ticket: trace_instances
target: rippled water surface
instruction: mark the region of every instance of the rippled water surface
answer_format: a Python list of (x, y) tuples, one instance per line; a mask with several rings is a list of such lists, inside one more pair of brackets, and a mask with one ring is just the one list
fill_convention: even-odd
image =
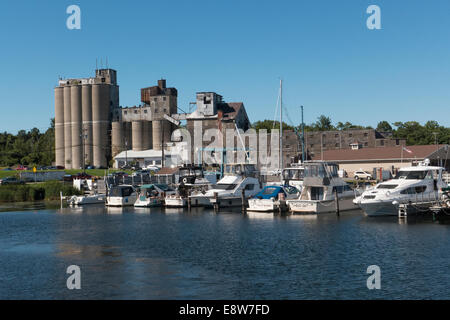
[[(384, 299), (433, 299), (450, 298), (450, 234), (449, 225), (421, 219), (401, 222), (396, 218), (368, 218), (358, 211), (345, 212), (338, 218), (333, 214), (314, 216), (274, 216), (270, 214), (243, 214), (227, 212), (216, 214), (209, 210), (149, 209), (89, 207), (61, 209), (29, 204), (0, 208), (0, 299), (7, 299)], [(77, 264), (81, 269), (81, 290), (68, 290), (66, 286), (66, 267)], [(368, 265), (378, 265), (381, 269), (381, 290), (368, 290), (366, 285)]]

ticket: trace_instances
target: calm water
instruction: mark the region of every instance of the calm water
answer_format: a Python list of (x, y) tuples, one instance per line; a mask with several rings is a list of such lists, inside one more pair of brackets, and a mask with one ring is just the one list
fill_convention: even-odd
[[(450, 225), (412, 220), (400, 224), (396, 218), (367, 218), (360, 212), (342, 213), (339, 219), (334, 215), (275, 217), (269, 214), (249, 214), (225, 213), (215, 214), (208, 210), (199, 209), (188, 212), (176, 209), (107, 209), (103, 207), (89, 207), (77, 209), (45, 208), (39, 205), (34, 208), (28, 205), (16, 211), (4, 206), (0, 216), (0, 299), (281, 299), (378, 299), (382, 298), (431, 299), (450, 298)], [(80, 265), (82, 290), (67, 290), (65, 269), (71, 264)], [(381, 290), (368, 290), (366, 286), (366, 268), (374, 264), (381, 268)]]

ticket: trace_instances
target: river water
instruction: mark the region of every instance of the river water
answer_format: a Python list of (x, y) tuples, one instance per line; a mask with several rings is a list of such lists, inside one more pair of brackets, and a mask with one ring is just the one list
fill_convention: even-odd
[[(200, 208), (191, 210), (153, 208), (149, 209), (90, 207), (60, 209), (55, 206), (28, 205), (0, 207), (0, 299), (439, 299), (450, 299), (450, 234), (449, 225), (421, 219), (411, 219), (401, 222), (396, 218), (368, 218), (361, 211), (343, 212), (339, 218), (332, 214), (313, 216), (274, 216), (270, 214), (242, 214), (235, 212), (223, 212), (216, 214), (212, 211)], [(65, 284), (69, 275), (65, 272), (69, 265), (78, 265), (81, 271), (81, 290), (69, 290)], [(381, 290), (367, 289), (367, 268), (370, 264), (379, 266), (381, 273)]]

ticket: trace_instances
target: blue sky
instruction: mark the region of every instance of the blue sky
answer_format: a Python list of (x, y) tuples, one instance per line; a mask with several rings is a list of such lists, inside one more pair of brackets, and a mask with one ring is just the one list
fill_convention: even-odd
[[(376, 126), (378, 121), (436, 120), (450, 127), (450, 2), (446, 0), (421, 1), (415, 0), (383, 1), (379, 0), (313, 1), (216, 0), (200, 1), (65, 1), (2, 1), (0, 5), (0, 105), (1, 109), (0, 130), (13, 132), (34, 127), (45, 130), (54, 114), (53, 88), (59, 77), (88, 77), (94, 74), (96, 59), (108, 57), (109, 66), (117, 70), (120, 89), (120, 104), (124, 106), (139, 104), (140, 88), (153, 85), (162, 77), (166, 78), (168, 86), (175, 86), (179, 93), (179, 107), (186, 110), (198, 91), (217, 91), (229, 102), (243, 101), (251, 121), (274, 118), (280, 76), (284, 81), (284, 102), (293, 123), (300, 123), (299, 105), (305, 105), (305, 122), (313, 122), (321, 113), (330, 116), (334, 123), (339, 121)], [(67, 30), (66, 25), (66, 8), (72, 4), (80, 5), (82, 15), (81, 30)], [(380, 6), (382, 30), (367, 30), (366, 25), (366, 9), (371, 3)]]

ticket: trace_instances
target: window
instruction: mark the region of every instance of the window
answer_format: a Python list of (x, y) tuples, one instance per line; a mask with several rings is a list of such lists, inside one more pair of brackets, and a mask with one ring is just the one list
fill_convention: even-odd
[(367, 132), (363, 134), (365, 135), (363, 136), (368, 137), (368, 133)]
[(368, 146), (368, 142), (365, 142), (364, 145), (365, 146), (367, 147)]
[(166, 101), (166, 97), (163, 97), (163, 101)]
[(127, 114), (127, 111), (125, 109), (124, 114)]
[(383, 146), (384, 146), (384, 142), (386, 142), (384, 140), (380, 140), (380, 145)]
[(399, 145), (399, 139), (396, 139), (396, 145)]
[(245, 186), (245, 190), (250, 190), (248, 191), (254, 190), (254, 184), (248, 184)]
[(349, 137), (352, 137), (353, 136), (352, 133), (349, 133)]
[(137, 110), (134, 110), (134, 114), (137, 114)]
[(158, 113), (158, 109), (156, 107), (155, 109), (155, 113)]
[(335, 138), (338, 138), (339, 136), (339, 134), (337, 132), (335, 135)]
[(335, 146), (337, 149), (339, 147), (339, 143), (336, 143)]
[(144, 110), (144, 113), (147, 113), (147, 110)]

